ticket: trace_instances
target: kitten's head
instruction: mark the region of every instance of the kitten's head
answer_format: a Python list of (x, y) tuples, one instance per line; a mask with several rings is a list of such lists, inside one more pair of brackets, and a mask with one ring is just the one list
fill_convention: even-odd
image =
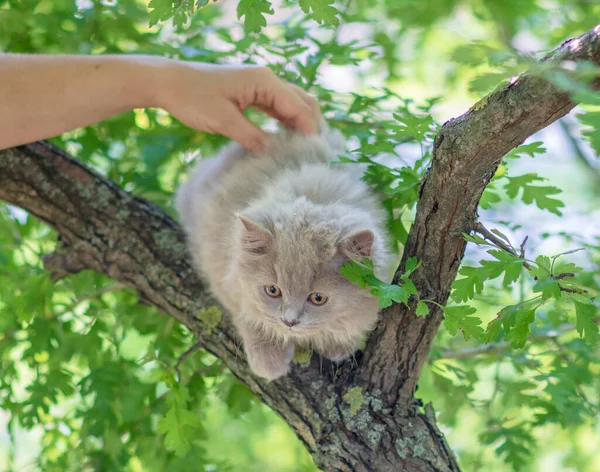
[(240, 290), (242, 311), (259, 326), (276, 331), (280, 335), (314, 340), (325, 333), (338, 343), (352, 343), (372, 327), (377, 318), (378, 304), (375, 297), (350, 282), (338, 271), (347, 260), (360, 260), (374, 255), (382, 245), (373, 231), (361, 225), (359, 219), (346, 220), (323, 214), (323, 208), (301, 198), (290, 205), (280, 205), (267, 211), (252, 211), (238, 217), (237, 243), (233, 258), (232, 273)]

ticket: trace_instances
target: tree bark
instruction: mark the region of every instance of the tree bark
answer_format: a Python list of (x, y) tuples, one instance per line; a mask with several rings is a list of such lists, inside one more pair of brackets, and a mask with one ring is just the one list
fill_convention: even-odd
[[(427, 317), (415, 317), (415, 306), (394, 305), (382, 312), (382, 318), (362, 355), (336, 368), (314, 355), (308, 365), (296, 365), (289, 376), (269, 383), (253, 375), (241, 355), (229, 318), (223, 315), (216, 324), (214, 315), (225, 312), (193, 271), (186, 253), (183, 233), (176, 222), (152, 203), (131, 195), (48, 143), (41, 142), (0, 151), (0, 198), (23, 209), (56, 229), (61, 237), (56, 251), (45, 259), (45, 266), (56, 279), (87, 268), (101, 272), (135, 289), (143, 300), (191, 329), (202, 347), (222, 359), (239, 379), (286, 420), (311, 452), (316, 464), (327, 471), (400, 471), (443, 472), (460, 470), (456, 459), (437, 427), (431, 404), (422, 409), (414, 394), (421, 370), (444, 313), (434, 308)], [(423, 262), (412, 278), (422, 298), (445, 304), (465, 250), (464, 232), (469, 232), (476, 220), (477, 203), (505, 154), (529, 136), (566, 114), (575, 106), (569, 96), (538, 76), (526, 75), (492, 93), (460, 117), (446, 122), (435, 139), (433, 163), (423, 181), (415, 221), (411, 228), (398, 275), (409, 257), (415, 256)], [(600, 31), (593, 31), (563, 44), (543, 60), (586, 60), (600, 64)]]

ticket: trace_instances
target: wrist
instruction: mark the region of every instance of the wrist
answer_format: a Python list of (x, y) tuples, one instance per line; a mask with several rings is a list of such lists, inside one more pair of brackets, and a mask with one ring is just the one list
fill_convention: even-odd
[(125, 63), (125, 70), (122, 75), (124, 82), (122, 87), (124, 95), (124, 99), (131, 103), (132, 108), (146, 108), (150, 107), (159, 108), (165, 108), (165, 91), (168, 87), (168, 77), (172, 68), (177, 61), (159, 56), (139, 55), (126, 56)]
[(148, 89), (152, 91), (152, 99), (155, 107), (164, 109), (173, 114), (183, 106), (187, 106), (193, 96), (197, 106), (198, 96), (204, 93), (209, 86), (214, 86), (219, 79), (213, 74), (215, 65), (183, 61), (173, 59), (159, 58), (162, 60), (152, 65), (152, 70), (147, 72), (147, 78), (151, 83)]

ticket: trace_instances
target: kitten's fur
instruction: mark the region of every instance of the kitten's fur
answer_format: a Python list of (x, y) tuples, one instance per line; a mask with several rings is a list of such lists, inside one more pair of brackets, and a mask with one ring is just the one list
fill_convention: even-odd
[[(274, 379), (288, 372), (296, 344), (310, 345), (325, 357), (334, 360), (344, 359), (356, 350), (365, 333), (372, 329), (377, 319), (379, 301), (366, 290), (360, 290), (337, 271), (348, 259), (359, 260), (369, 256), (374, 262), (376, 275), (389, 281), (389, 265), (384, 214), (378, 201), (365, 183), (360, 180), (362, 169), (356, 164), (327, 164), (344, 150), (342, 136), (324, 129), (319, 136), (305, 137), (288, 131), (277, 134), (265, 155), (252, 155), (237, 144), (230, 145), (216, 158), (202, 160), (179, 190), (176, 203), (188, 237), (188, 242), (196, 267), (207, 280), (217, 297), (230, 312), (243, 342), (250, 366), (255, 373), (267, 379)], [(316, 306), (309, 301), (309, 295), (316, 292), (328, 297), (326, 304)], [(280, 298), (271, 298), (264, 290), (276, 284), (282, 292)]]

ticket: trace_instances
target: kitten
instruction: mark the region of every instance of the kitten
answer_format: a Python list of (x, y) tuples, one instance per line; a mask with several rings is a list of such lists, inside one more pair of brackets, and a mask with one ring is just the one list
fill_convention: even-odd
[(237, 144), (230, 145), (217, 158), (201, 160), (178, 192), (175, 204), (183, 222), (194, 263), (222, 304), (230, 311), (242, 341), (252, 372), (271, 380), (288, 373), (296, 344), (313, 346), (324, 357), (337, 361), (348, 357), (357, 349), (365, 334), (374, 327), (378, 316), (378, 300), (366, 290), (360, 290), (337, 270), (348, 260), (372, 259), (378, 278), (391, 280), (385, 215), (377, 198), (360, 178), (363, 171), (358, 164), (328, 164), (345, 148), (341, 135), (324, 128), (319, 136), (303, 136), (287, 131), (275, 135), (265, 155), (253, 155)]

